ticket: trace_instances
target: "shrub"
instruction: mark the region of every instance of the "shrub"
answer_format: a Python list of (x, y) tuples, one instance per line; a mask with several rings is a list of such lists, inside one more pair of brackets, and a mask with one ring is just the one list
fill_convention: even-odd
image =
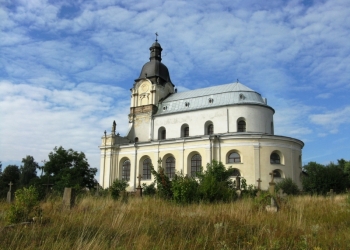
[(121, 192), (125, 191), (129, 184), (124, 180), (122, 180), (116, 179), (113, 183), (109, 189), (111, 194), (111, 197), (115, 200), (117, 200), (120, 196)]
[(230, 188), (232, 185), (232, 181), (231, 183), (230, 178), (233, 173), (233, 168), (226, 169), (221, 161), (220, 162), (213, 160), (211, 164), (207, 164), (207, 170), (202, 174), (198, 174), (198, 179), (199, 177), (200, 183), (199, 190), (201, 199), (205, 201), (211, 202), (218, 201), (230, 201), (236, 197), (236, 193), (234, 189)]
[(173, 178), (171, 190), (173, 194), (173, 198), (176, 203), (187, 204), (198, 201), (199, 199), (199, 194), (198, 189), (199, 185), (197, 181), (193, 177), (185, 176), (181, 173), (182, 174), (176, 174), (174, 180)]
[(279, 191), (277, 190), (282, 189), (285, 194), (292, 195), (296, 195), (300, 192), (298, 187), (296, 183), (293, 182), (291, 178), (286, 178), (280, 181), (281, 182), (276, 183), (276, 191)]
[(155, 183), (157, 184), (157, 193), (159, 196), (160, 197), (166, 199), (171, 199), (172, 197), (172, 192), (171, 188), (172, 184), (168, 176), (166, 175), (163, 167), (161, 167), (161, 159), (159, 159), (158, 163), (159, 161), (158, 171), (155, 171), (154, 167), (152, 165), (151, 168), (151, 172), (155, 179)]
[(149, 185), (148, 185), (145, 183), (142, 184), (143, 190), (143, 195), (147, 196), (151, 196), (155, 195), (157, 190), (156, 189), (154, 181), (153, 183), (152, 183)]
[(37, 191), (34, 186), (30, 186), (29, 188), (24, 188), (20, 189), (15, 192), (15, 202), (10, 208), (10, 210), (8, 214), (8, 222), (11, 223), (16, 223), (29, 220), (29, 218), (33, 217), (35, 212), (41, 210), (38, 208), (39, 200), (39, 196)]
[[(252, 184), (248, 185), (246, 184), (244, 189), (242, 191), (242, 195), (243, 197), (247, 197), (251, 198), (256, 197), (257, 192), (258, 192), (257, 188), (253, 185)], [(245, 180), (244, 178), (243, 180)]]

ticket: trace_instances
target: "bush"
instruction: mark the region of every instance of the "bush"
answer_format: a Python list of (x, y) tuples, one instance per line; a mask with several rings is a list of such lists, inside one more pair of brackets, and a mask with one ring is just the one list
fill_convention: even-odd
[(116, 179), (110, 187), (109, 189), (111, 194), (111, 197), (115, 200), (119, 199), (121, 192), (125, 191), (129, 184), (124, 180), (122, 180)]
[(15, 202), (10, 208), (10, 210), (8, 214), (8, 222), (11, 223), (16, 223), (20, 222), (27, 221), (32, 217), (35, 215), (35, 211), (40, 211), (39, 206), (38, 208), (39, 200), (39, 196), (37, 191), (34, 186), (30, 186), (29, 188), (24, 188), (20, 189), (15, 192)]
[(152, 196), (156, 194), (156, 190), (157, 191), (155, 187), (155, 183), (154, 182), (152, 183), (149, 185), (148, 185), (144, 183), (142, 184), (143, 192), (142, 191), (143, 195), (148, 196)]
[(174, 199), (176, 203), (187, 204), (198, 201), (199, 199), (199, 194), (198, 189), (199, 185), (197, 181), (193, 177), (185, 176), (182, 174), (176, 174), (174, 180), (173, 178), (171, 190), (173, 194), (173, 199)]
[(157, 184), (157, 194), (158, 194), (160, 198), (169, 199), (171, 199), (173, 194), (172, 193), (172, 188), (171, 190), (172, 184), (168, 176), (166, 175), (163, 167), (161, 167), (161, 158), (159, 161), (158, 171), (155, 171), (155, 170), (153, 166), (151, 166), (151, 172), (155, 179), (155, 183)]
[(233, 173), (233, 168), (226, 169), (221, 161), (220, 162), (213, 160), (211, 164), (207, 164), (207, 170), (202, 174), (198, 174), (198, 179), (199, 177), (200, 183), (199, 190), (201, 199), (208, 202), (223, 201), (228, 201), (232, 200), (236, 197), (236, 193), (234, 189), (230, 188), (232, 185), (232, 181), (231, 183), (230, 178)]
[(277, 190), (282, 189), (285, 194), (292, 195), (297, 195), (300, 191), (296, 183), (293, 182), (291, 178), (286, 178), (280, 181), (281, 182), (276, 183), (276, 191), (279, 191)]

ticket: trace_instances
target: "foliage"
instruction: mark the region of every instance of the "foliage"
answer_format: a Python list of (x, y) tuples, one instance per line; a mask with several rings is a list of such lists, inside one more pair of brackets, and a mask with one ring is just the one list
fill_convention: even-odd
[(171, 190), (172, 184), (169, 178), (165, 173), (165, 171), (163, 167), (161, 165), (161, 158), (159, 161), (158, 171), (155, 171), (155, 170), (153, 166), (149, 166), (151, 167), (151, 172), (155, 179), (155, 183), (157, 184), (157, 195), (162, 198), (167, 199), (171, 199), (172, 197), (172, 188)]
[[(242, 197), (251, 198), (257, 197), (256, 196), (257, 192), (258, 192), (257, 188), (253, 185), (252, 184), (248, 185), (246, 184), (242, 191)], [(244, 177), (243, 180), (245, 180)]]
[(2, 175), (0, 177), (0, 199), (5, 199), (8, 191), (9, 191), (9, 185), (8, 185), (11, 181), (14, 185), (12, 187), (12, 191), (14, 191), (18, 188), (19, 184), (19, 180), (20, 172), (18, 166), (14, 165), (8, 165), (4, 170), (2, 173)]
[(22, 160), (23, 165), (20, 168), (20, 184), (22, 187), (26, 187), (30, 185), (30, 184), (33, 180), (34, 179), (38, 178), (37, 175), (36, 169), (40, 167), (39, 166), (37, 162), (35, 162), (33, 157), (28, 155), (25, 159), (24, 157)]
[(17, 184), (19, 183), (20, 175), (20, 171), (18, 166), (16, 165), (8, 165), (4, 170), (2, 176), (1, 176), (3, 181), (7, 184), (11, 182), (15, 184)]
[(182, 174), (176, 174), (174, 179), (172, 181), (172, 185), (171, 189), (173, 196), (173, 198), (176, 203), (187, 204), (198, 201), (199, 199), (199, 194), (198, 189), (199, 185), (195, 178), (193, 177), (185, 176), (181, 173)]
[(241, 183), (241, 189), (246, 190), (247, 188), (247, 184), (246, 179), (242, 177), (240, 181)]
[(115, 200), (119, 199), (121, 192), (124, 192), (128, 186), (129, 184), (126, 182), (128, 181), (116, 179), (112, 184), (109, 189), (111, 194), (111, 197)]
[(155, 183), (154, 182), (148, 185), (145, 183), (142, 184), (143, 191), (142, 194), (146, 196), (152, 196), (156, 194), (157, 190), (155, 186)]
[(32, 186), (28, 187), (30, 188), (26, 188), (18, 189), (15, 193), (15, 202), (11, 207), (9, 212), (8, 213), (8, 222), (12, 223), (16, 223), (24, 221), (28, 221), (31, 216), (33, 215), (34, 211), (38, 211), (38, 205), (39, 203), (37, 190)]
[(97, 171), (97, 168), (90, 168), (89, 164), (83, 152), (78, 152), (71, 149), (66, 150), (62, 147), (55, 147), (53, 152), (49, 152), (49, 160), (45, 164), (44, 168), (45, 174), (42, 178), (45, 182), (50, 176), (50, 181), (54, 189), (62, 193), (65, 187), (70, 187), (74, 188), (79, 191), (85, 188), (91, 189), (94, 188), (95, 182), (94, 177)]
[(290, 195), (295, 195), (299, 194), (300, 191), (296, 183), (290, 178), (286, 178), (276, 183), (276, 191), (280, 190), (281, 188), (283, 191), (283, 193)]
[(304, 170), (307, 176), (304, 176), (302, 179), (303, 191), (313, 194), (326, 194), (331, 188), (337, 193), (344, 192), (349, 185), (349, 178), (346, 173), (344, 169), (338, 165), (332, 163), (326, 166), (319, 164), (315, 162), (310, 162), (304, 166)]
[(203, 173), (197, 174), (199, 179), (199, 191), (201, 199), (208, 202), (221, 201), (229, 201), (234, 199), (236, 195), (235, 191), (231, 187), (233, 182), (229, 179), (233, 174), (233, 168), (226, 169), (222, 162), (220, 162), (213, 160), (211, 164), (207, 163), (207, 169)]

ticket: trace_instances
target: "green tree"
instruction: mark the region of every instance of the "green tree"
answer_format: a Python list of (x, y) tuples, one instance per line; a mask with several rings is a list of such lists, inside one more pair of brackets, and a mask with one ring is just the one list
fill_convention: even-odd
[(38, 178), (36, 169), (40, 167), (39, 166), (37, 162), (36, 163), (33, 157), (28, 155), (25, 159), (24, 157), (22, 160), (23, 165), (20, 168), (20, 182), (21, 186), (26, 187), (30, 185), (30, 184), (33, 180), (34, 179)]
[(159, 158), (158, 165), (158, 171), (155, 170), (153, 166), (151, 166), (151, 172), (154, 177), (155, 181), (155, 182), (157, 185), (157, 195), (162, 198), (167, 199), (171, 199), (173, 194), (172, 193), (172, 184), (169, 178), (165, 173), (165, 171), (163, 167), (161, 165), (162, 160), (160, 159)]
[(8, 165), (4, 170), (2, 174), (3, 183), (4, 181), (7, 185), (10, 181), (11, 182), (16, 185), (18, 185), (20, 177), (20, 171), (18, 166), (16, 165)]
[(176, 174), (173, 180), (172, 181), (172, 185), (171, 190), (173, 195), (173, 199), (174, 199), (176, 203), (186, 204), (198, 201), (199, 199), (199, 194), (198, 189), (199, 185), (195, 178), (193, 177), (185, 176), (182, 174)]
[(19, 185), (19, 178), (20, 172), (18, 166), (14, 165), (8, 165), (4, 170), (2, 173), (2, 175), (0, 177), (0, 199), (6, 199), (6, 196), (9, 189), (9, 185), (7, 185), (11, 182), (15, 185), (13, 186), (12, 187), (13, 192)]
[(315, 162), (310, 162), (303, 167), (303, 168), (307, 175), (302, 178), (303, 191), (314, 194), (326, 194), (331, 189), (338, 193), (344, 192), (347, 186), (349, 186), (349, 179), (346, 174), (343, 170), (341, 166), (332, 163), (326, 166), (319, 164)]
[(202, 200), (210, 202), (221, 201), (228, 201), (233, 199), (236, 195), (235, 190), (232, 189), (232, 182), (230, 179), (233, 174), (234, 169), (230, 168), (226, 169), (222, 162), (220, 162), (213, 160), (211, 164), (207, 163), (207, 169), (201, 174), (197, 174), (200, 183), (199, 188), (200, 195)]
[(63, 192), (65, 187), (72, 187), (78, 190), (85, 188), (94, 188), (95, 182), (94, 177), (97, 171), (97, 168), (91, 168), (83, 152), (78, 152), (71, 149), (66, 150), (62, 147), (55, 147), (53, 151), (49, 153), (49, 160), (45, 162), (44, 170), (46, 174), (42, 178), (45, 182), (50, 176), (50, 181), (53, 185), (53, 188), (59, 192)]
[(279, 191), (277, 190), (282, 189), (285, 194), (292, 195), (296, 195), (300, 192), (298, 187), (296, 183), (290, 178), (286, 178), (280, 181), (276, 184), (276, 191)]

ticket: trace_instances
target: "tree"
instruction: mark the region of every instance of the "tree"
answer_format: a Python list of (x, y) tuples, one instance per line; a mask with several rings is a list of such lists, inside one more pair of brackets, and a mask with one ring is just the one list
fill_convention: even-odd
[(332, 189), (337, 193), (345, 191), (346, 187), (349, 186), (349, 179), (346, 174), (343, 170), (341, 166), (331, 163), (326, 166), (319, 164), (315, 162), (310, 162), (303, 167), (305, 172), (308, 175), (302, 178), (303, 191), (314, 194), (325, 194)]
[(0, 160), (0, 178), (2, 174), (2, 162)]
[(11, 182), (15, 184), (17, 184), (19, 183), (20, 175), (20, 171), (18, 166), (16, 165), (8, 165), (4, 170), (2, 175), (2, 179), (7, 185), (10, 181)]
[(203, 200), (211, 202), (218, 201), (227, 201), (232, 200), (235, 196), (235, 191), (231, 188), (232, 184), (229, 178), (233, 175), (234, 169), (230, 168), (226, 169), (222, 162), (220, 162), (213, 160), (211, 164), (207, 163), (207, 170), (202, 174), (197, 174), (200, 183), (199, 187), (199, 191), (202, 199)]
[(29, 186), (32, 180), (38, 178), (36, 169), (40, 167), (39, 166), (37, 162), (35, 162), (33, 157), (28, 155), (25, 159), (24, 157), (22, 160), (23, 165), (20, 168), (20, 184), (25, 187)]
[(12, 190), (15, 190), (18, 186), (19, 180), (19, 176), (20, 172), (18, 166), (14, 165), (8, 165), (4, 170), (2, 173), (2, 175), (0, 177), (0, 199), (5, 199), (8, 191), (9, 189), (9, 185), (8, 185), (11, 181), (14, 185), (13, 187), (12, 185)]
[(49, 176), (50, 178), (50, 182), (54, 185), (53, 188), (62, 193), (65, 187), (71, 187), (79, 189), (88, 188), (90, 189), (94, 187), (95, 184), (94, 177), (97, 171), (97, 168), (90, 168), (89, 164), (83, 152), (78, 152), (71, 149), (66, 150), (62, 147), (55, 147), (53, 151), (49, 153), (49, 160), (45, 164), (44, 168), (45, 174), (42, 178), (46, 181)]
[(290, 178), (285, 178), (276, 184), (276, 190), (282, 189), (283, 191), (283, 193), (290, 195), (297, 195), (299, 193), (299, 189), (296, 183)]

